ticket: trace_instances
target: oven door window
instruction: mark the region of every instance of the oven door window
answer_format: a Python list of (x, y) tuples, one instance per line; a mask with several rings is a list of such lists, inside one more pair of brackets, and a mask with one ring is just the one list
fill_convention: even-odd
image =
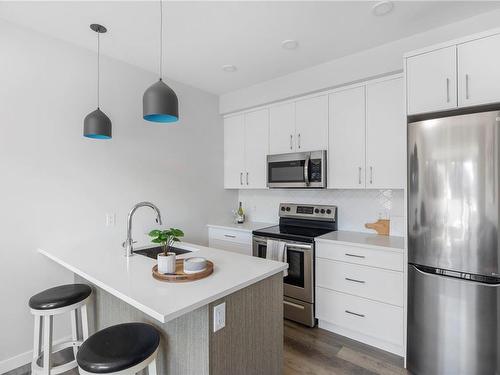
[(288, 271), (288, 275), (284, 279), (284, 283), (302, 288), (304, 287), (304, 252), (287, 248), (287, 261), (289, 265)]
[(268, 165), (268, 183), (294, 182), (305, 182), (304, 174), (304, 170), (305, 160), (295, 160), (291, 161), (270, 162)]

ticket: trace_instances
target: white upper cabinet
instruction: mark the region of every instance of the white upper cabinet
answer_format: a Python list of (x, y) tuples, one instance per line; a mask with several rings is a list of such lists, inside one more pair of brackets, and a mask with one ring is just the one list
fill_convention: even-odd
[(279, 154), (293, 152), (295, 149), (295, 103), (286, 103), (280, 105), (274, 106), (269, 109), (269, 124), (270, 128), (269, 133), (269, 154)]
[(371, 83), (366, 86), (366, 187), (382, 189), (392, 188), (396, 189), (404, 187), (406, 173), (405, 168), (405, 162), (406, 126), (404, 106), (404, 87), (402, 78), (398, 78), (375, 83)]
[(306, 151), (327, 150), (328, 146), (328, 95), (321, 96), (295, 101), (295, 117), (296, 151), (301, 152)]
[(329, 109), (330, 113), (329, 126), (329, 146), (328, 165), (329, 169), (328, 186), (330, 188), (346, 189), (351, 188), (365, 188), (365, 87), (363, 86), (333, 93), (329, 97)]
[(245, 121), (244, 114), (230, 117), (224, 119), (224, 188), (243, 188), (244, 181), (243, 176), (245, 165)]
[(412, 114), (431, 112), (455, 108), (457, 104), (456, 75), (456, 46), (451, 46), (419, 55), (414, 56), (407, 58), (406, 65), (408, 114)]
[(495, 35), (475, 40), (458, 45), (458, 74), (459, 96), (459, 106), (465, 106), (500, 102), (500, 91), (499, 87), (500, 77), (500, 35)]
[(265, 109), (245, 114), (245, 171), (244, 182), (246, 188), (267, 188), (266, 182), (267, 156), (269, 152), (269, 109)]

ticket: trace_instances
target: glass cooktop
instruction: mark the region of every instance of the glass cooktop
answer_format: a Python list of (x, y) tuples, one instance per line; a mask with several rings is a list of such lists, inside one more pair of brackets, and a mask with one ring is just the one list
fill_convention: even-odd
[(277, 225), (253, 231), (253, 234), (259, 236), (293, 240), (312, 243), (315, 237), (321, 236), (327, 233), (332, 232), (332, 229), (320, 228), (312, 228), (290, 225)]

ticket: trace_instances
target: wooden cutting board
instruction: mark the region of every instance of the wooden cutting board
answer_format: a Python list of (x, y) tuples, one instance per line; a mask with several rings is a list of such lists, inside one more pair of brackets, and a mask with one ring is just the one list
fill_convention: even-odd
[(366, 223), (365, 226), (366, 228), (375, 230), (379, 235), (386, 235), (388, 236), (390, 232), (390, 220), (386, 219), (379, 219), (377, 222), (373, 223)]

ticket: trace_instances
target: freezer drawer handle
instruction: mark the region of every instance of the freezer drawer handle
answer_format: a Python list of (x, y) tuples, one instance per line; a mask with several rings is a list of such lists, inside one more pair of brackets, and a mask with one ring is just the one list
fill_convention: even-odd
[(366, 281), (360, 280), (349, 278), (346, 277), (345, 280), (353, 282), (360, 283), (364, 284), (365, 282)]
[(345, 256), (353, 257), (358, 258), (365, 258), (365, 256), (353, 254), (347, 253), (345, 253)]
[(236, 238), (236, 236), (234, 235), (224, 234), (225, 237), (230, 238)]
[(292, 307), (297, 308), (303, 310), (305, 309), (305, 307), (301, 305), (297, 304), (287, 301), (286, 302), (284, 299), (283, 304), (288, 305)]
[(347, 310), (345, 310), (346, 313), (360, 317), (366, 317), (364, 316), (366, 315), (357, 313)]

